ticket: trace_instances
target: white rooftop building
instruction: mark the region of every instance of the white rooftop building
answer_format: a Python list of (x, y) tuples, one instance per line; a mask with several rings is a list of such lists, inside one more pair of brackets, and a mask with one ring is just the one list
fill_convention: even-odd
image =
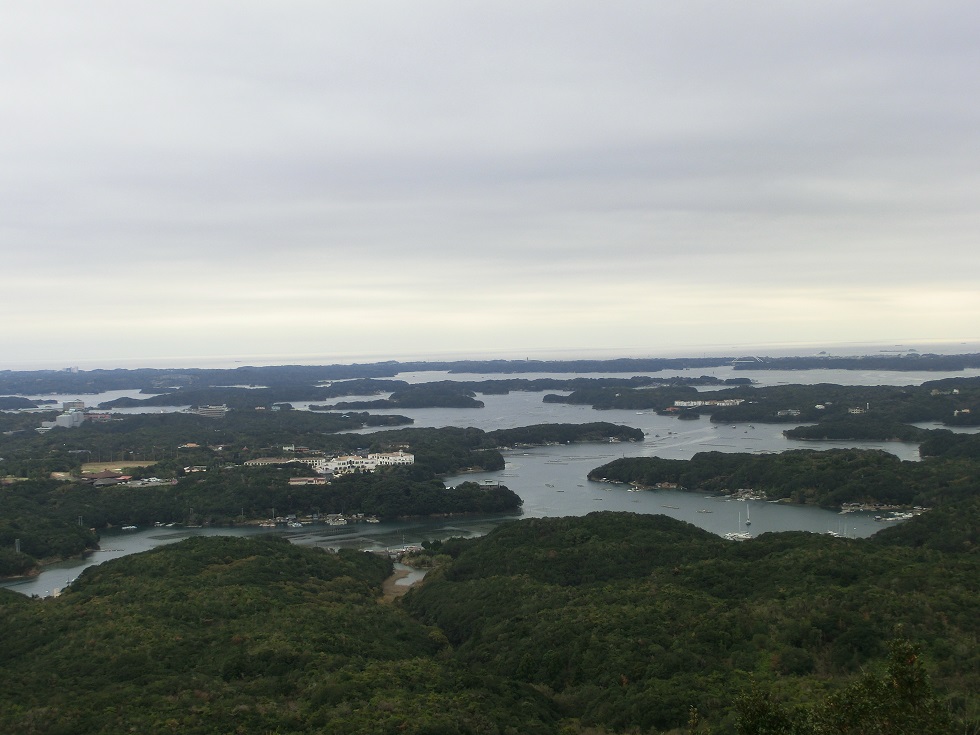
[(378, 467), (414, 464), (414, 455), (400, 450), (392, 453), (370, 453), (366, 456), (358, 455), (341, 456), (330, 459), (314, 459), (309, 462), (318, 472), (339, 475), (356, 471), (372, 472)]

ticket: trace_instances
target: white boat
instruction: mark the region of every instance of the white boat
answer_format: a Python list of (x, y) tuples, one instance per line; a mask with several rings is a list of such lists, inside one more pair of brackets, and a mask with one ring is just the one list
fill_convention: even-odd
[(730, 532), (723, 535), (725, 539), (736, 541), (740, 541), (752, 539), (751, 534), (744, 532)]
[(121, 530), (137, 530), (137, 526), (133, 525), (127, 525), (121, 527)]
[(751, 534), (741, 531), (742, 522), (741, 519), (741, 514), (739, 514), (739, 530), (734, 532), (729, 532), (724, 534), (724, 538), (735, 541), (741, 541), (748, 540), (752, 538)]

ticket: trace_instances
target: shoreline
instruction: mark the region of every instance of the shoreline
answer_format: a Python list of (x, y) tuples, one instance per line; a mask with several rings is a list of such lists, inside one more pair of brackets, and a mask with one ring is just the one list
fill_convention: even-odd
[(388, 577), (382, 583), (382, 595), (378, 602), (387, 603), (391, 603), (396, 599), (404, 595), (417, 584), (423, 580), (419, 579), (409, 584), (402, 585), (398, 584), (399, 581), (411, 575), (415, 568), (409, 569), (397, 569)]

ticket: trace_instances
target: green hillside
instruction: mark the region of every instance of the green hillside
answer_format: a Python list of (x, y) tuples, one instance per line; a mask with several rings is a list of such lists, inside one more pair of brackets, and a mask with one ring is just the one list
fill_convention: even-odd
[[(872, 539), (856, 540), (801, 533), (768, 534), (734, 544), (670, 517), (598, 512), (581, 518), (533, 519), (506, 524), (482, 539), (433, 542), (428, 551), (446, 561), (398, 603), (381, 603), (381, 585), (391, 572), (389, 561), (355, 551), (333, 554), (272, 538), (200, 537), (89, 568), (61, 598), (44, 600), (0, 593), (0, 733), (126, 733), (536, 733), (562, 735), (613, 733), (968, 733), (977, 731), (980, 682), (979, 554), (967, 543), (944, 549), (932, 542), (944, 529), (926, 514)], [(975, 537), (978, 513), (966, 502), (958, 511), (964, 538)]]
[(442, 632), (414, 621), (393, 606), (379, 604), (380, 584), (390, 571), (390, 563), (368, 554), (345, 552), (335, 555), (273, 539), (198, 538), (89, 568), (65, 595), (57, 599), (33, 600), (11, 594), (0, 596), (0, 733), (269, 733), (320, 732), (491, 733), (509, 725), (513, 732), (553, 732), (549, 702), (530, 688), (494, 677), (457, 672)]

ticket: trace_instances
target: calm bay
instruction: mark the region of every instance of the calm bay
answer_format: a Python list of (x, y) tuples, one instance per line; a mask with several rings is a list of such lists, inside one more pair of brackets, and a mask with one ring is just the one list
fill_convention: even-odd
[[(336, 527), (314, 526), (274, 531), (299, 544), (380, 551), (452, 536), (481, 536), (499, 524), (520, 518), (583, 515), (596, 511), (620, 511), (665, 514), (717, 534), (740, 531), (754, 535), (779, 531), (831, 532), (851, 538), (868, 537), (890, 523), (875, 521), (872, 512), (841, 513), (819, 508), (761, 501), (744, 501), (677, 490), (632, 491), (627, 485), (588, 481), (589, 471), (619, 457), (652, 456), (685, 460), (702, 451), (769, 453), (798, 449), (864, 448), (885, 450), (907, 461), (918, 461), (918, 444), (898, 442), (806, 442), (789, 440), (781, 433), (792, 424), (721, 425), (711, 423), (705, 415), (696, 421), (683, 421), (653, 413), (619, 410), (595, 411), (591, 407), (542, 402), (543, 393), (514, 392), (504, 395), (477, 395), (486, 407), (477, 409), (400, 409), (396, 412), (414, 418), (414, 427), (472, 427), (488, 430), (546, 423), (580, 423), (606, 421), (643, 429), (645, 441), (519, 448), (503, 451), (506, 463), (502, 471), (465, 474), (444, 478), (447, 486), (469, 481), (506, 484), (525, 500), (521, 515), (471, 516), (441, 519), (421, 519)], [(100, 550), (84, 558), (50, 565), (36, 578), (3, 582), (3, 586), (25, 594), (47, 596), (66, 585), (88, 566), (197, 535), (251, 535), (270, 531), (253, 527), (229, 528), (159, 528), (104, 532)], [(786, 371), (735, 371), (729, 367), (653, 374), (663, 377), (676, 374), (750, 378), (758, 385), (828, 383), (855, 385), (917, 385), (927, 380), (980, 375), (977, 370), (954, 373), (909, 373), (830, 370)], [(413, 382), (545, 377), (568, 378), (577, 376), (565, 374), (501, 375), (426, 373), (401, 374), (398, 378)], [(91, 405), (110, 396), (81, 397)], [(111, 397), (124, 393), (138, 397), (137, 393), (117, 391)], [(581, 377), (602, 377), (593, 373)]]

